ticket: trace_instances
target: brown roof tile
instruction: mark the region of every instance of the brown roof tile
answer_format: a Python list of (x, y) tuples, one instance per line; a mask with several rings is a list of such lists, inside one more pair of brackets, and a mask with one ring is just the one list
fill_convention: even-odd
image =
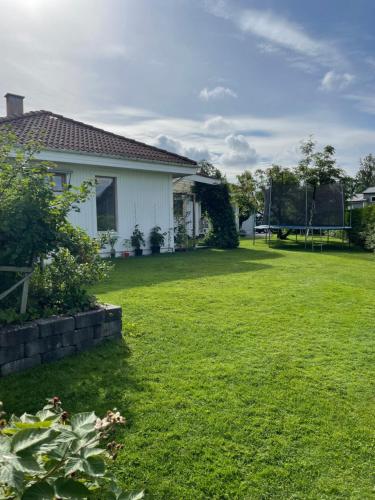
[(79, 152), (130, 159), (191, 166), (196, 166), (196, 162), (188, 158), (104, 130), (51, 112), (42, 110), (29, 112), (21, 115), (0, 118), (0, 127), (10, 126), (17, 136), (21, 144), (31, 139), (38, 139), (44, 147), (48, 149)]

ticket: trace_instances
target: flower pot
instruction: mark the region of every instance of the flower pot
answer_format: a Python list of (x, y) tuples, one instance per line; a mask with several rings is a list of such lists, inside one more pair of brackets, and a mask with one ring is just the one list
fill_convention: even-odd
[(160, 254), (160, 248), (162, 247), (158, 246), (152, 246), (151, 249), (152, 254)]
[(143, 249), (139, 248), (137, 248), (134, 250), (135, 256), (142, 256), (143, 254)]
[(122, 251), (122, 255), (124, 258), (128, 258), (130, 256), (130, 252), (126, 251), (124, 251), (123, 253)]

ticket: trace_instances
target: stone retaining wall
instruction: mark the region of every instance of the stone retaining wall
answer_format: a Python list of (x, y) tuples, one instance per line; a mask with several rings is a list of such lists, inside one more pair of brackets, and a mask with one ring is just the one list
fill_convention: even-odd
[(90, 348), (108, 339), (121, 339), (122, 323), (122, 308), (115, 306), (106, 306), (99, 309), (81, 313), (71, 316), (51, 317), (22, 325), (0, 328), (0, 376), (5, 376), (9, 374), (25, 370), (43, 363), (48, 363)]

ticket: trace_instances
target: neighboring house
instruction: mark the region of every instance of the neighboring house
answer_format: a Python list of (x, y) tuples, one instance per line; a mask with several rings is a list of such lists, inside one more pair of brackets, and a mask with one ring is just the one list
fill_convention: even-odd
[(21, 144), (32, 138), (41, 141), (43, 148), (36, 158), (53, 162), (57, 165), (54, 178), (56, 192), (63, 190), (65, 184), (79, 185), (85, 180), (96, 179), (96, 193), (82, 205), (80, 212), (72, 212), (69, 217), (71, 222), (87, 231), (91, 237), (96, 237), (101, 231), (114, 230), (119, 237), (116, 247), (117, 252), (124, 252), (123, 239), (129, 239), (136, 223), (144, 233), (146, 241), (146, 253), (149, 252), (149, 234), (152, 227), (156, 225), (160, 226), (162, 231), (168, 233), (167, 241), (162, 251), (174, 251), (173, 229), (174, 225), (173, 206), (173, 180), (194, 174), (197, 169), (196, 162), (187, 158), (101, 129), (48, 111), (23, 112), (23, 97), (12, 94), (6, 94), (7, 116), (0, 119), (0, 127), (11, 127)]
[(349, 209), (362, 208), (368, 205), (375, 204), (375, 187), (370, 187), (361, 193), (357, 194), (352, 197), (352, 198), (348, 200), (349, 205)]
[[(201, 203), (197, 201), (193, 189), (194, 183), (202, 183), (212, 185), (216, 185), (220, 184), (220, 180), (196, 174), (180, 178), (173, 180), (173, 187), (174, 213), (174, 223), (176, 227), (180, 223), (184, 223), (186, 227), (188, 235), (193, 238), (206, 235), (210, 228), (210, 223), (207, 217), (202, 212)], [(239, 228), (239, 220), (238, 207), (236, 204), (232, 204), (235, 216), (237, 231)]]

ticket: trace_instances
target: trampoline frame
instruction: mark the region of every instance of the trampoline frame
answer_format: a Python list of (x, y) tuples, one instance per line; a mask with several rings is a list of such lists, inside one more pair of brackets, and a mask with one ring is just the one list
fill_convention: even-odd
[[(309, 234), (311, 233), (311, 248), (313, 252), (315, 247), (320, 247), (320, 251), (322, 252), (324, 243), (322, 241), (323, 236), (322, 231), (327, 232), (327, 244), (329, 241), (330, 231), (337, 231), (339, 230), (343, 232), (342, 241), (344, 245), (345, 239), (345, 233), (351, 229), (351, 211), (349, 211), (349, 225), (322, 225), (310, 224), (308, 218), (308, 183), (304, 184), (305, 192), (305, 225), (281, 224), (270, 224), (272, 205), (272, 178), (269, 185), (269, 203), (265, 210), (268, 208), (268, 224), (261, 225), (269, 228), (265, 235), (269, 248), (271, 245), (272, 230), (286, 229), (298, 231), (304, 231), (305, 243), (305, 248), (307, 248)], [(342, 206), (342, 221), (345, 222), (345, 203), (343, 186), (339, 184), (341, 188)], [(319, 231), (319, 242), (314, 242), (314, 231)], [(253, 243), (255, 246), (255, 232), (256, 226), (254, 223), (253, 234)], [(315, 200), (314, 199), (311, 208), (311, 215), (314, 208)], [(348, 234), (347, 240), (348, 242), (348, 247), (350, 247), (350, 239)], [(296, 231), (296, 242), (299, 234)]]

